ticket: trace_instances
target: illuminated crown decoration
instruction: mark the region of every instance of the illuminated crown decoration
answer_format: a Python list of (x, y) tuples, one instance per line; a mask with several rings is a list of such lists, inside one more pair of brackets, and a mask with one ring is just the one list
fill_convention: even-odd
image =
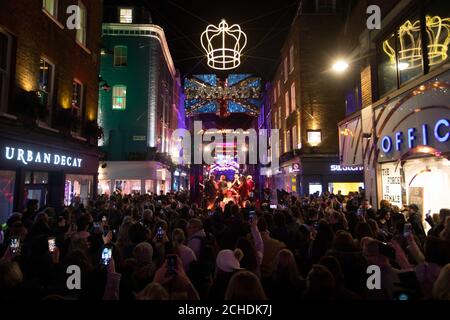
[(241, 30), (240, 26), (236, 24), (229, 26), (225, 20), (222, 20), (218, 27), (213, 25), (208, 25), (206, 30), (201, 34), (201, 43), (207, 55), (208, 64), (211, 68), (219, 70), (228, 70), (236, 68), (241, 64), (241, 54), (247, 43), (247, 35)]
[[(409, 20), (399, 27), (398, 34), (399, 45), (398, 56), (398, 66), (400, 70), (414, 69), (422, 66), (422, 45), (420, 35), (420, 20), (413, 22)], [(444, 61), (448, 58), (448, 47), (450, 43), (450, 18), (442, 18), (438, 16), (426, 16), (426, 30), (428, 37), (428, 56), (430, 66), (437, 65)], [(389, 42), (389, 40), (383, 41), (383, 50), (389, 57), (391, 63), (396, 64), (396, 52)]]

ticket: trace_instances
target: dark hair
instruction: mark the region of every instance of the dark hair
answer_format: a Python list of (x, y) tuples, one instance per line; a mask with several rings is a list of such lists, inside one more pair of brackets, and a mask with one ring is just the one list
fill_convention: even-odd
[(234, 274), (230, 280), (226, 292), (225, 296), (225, 300), (267, 300), (267, 297), (259, 279), (254, 273), (247, 271), (241, 271)]
[(136, 224), (131, 225), (128, 231), (129, 238), (132, 243), (137, 244), (146, 241), (147, 239), (148, 230), (143, 226), (139, 223), (134, 223)]
[(244, 268), (248, 270), (256, 272), (258, 267), (257, 262), (257, 254), (254, 246), (251, 241), (244, 237), (240, 237), (242, 238), (239, 238), (236, 244), (236, 248), (237, 248), (241, 249), (244, 255), (240, 263), (241, 268)]
[(425, 260), (430, 263), (435, 263), (441, 266), (443, 266), (450, 262), (450, 246), (448, 242), (442, 239), (432, 236), (428, 236), (425, 241), (424, 250)]
[(264, 216), (258, 219), (258, 228), (260, 232), (264, 232), (268, 230), (267, 222)]
[(360, 240), (364, 238), (365, 237), (369, 237), (374, 238), (374, 235), (368, 223), (364, 222), (358, 222), (355, 228), (355, 235), (358, 240)]
[(333, 256), (324, 256), (319, 260), (319, 264), (327, 268), (332, 274), (336, 282), (337, 283), (341, 283), (344, 281), (344, 277), (342, 269), (340, 264), (338, 260)]
[(307, 296), (312, 299), (331, 300), (334, 296), (335, 284), (336, 286), (335, 280), (331, 272), (325, 266), (316, 264), (312, 266), (311, 270), (308, 274), (307, 279)]

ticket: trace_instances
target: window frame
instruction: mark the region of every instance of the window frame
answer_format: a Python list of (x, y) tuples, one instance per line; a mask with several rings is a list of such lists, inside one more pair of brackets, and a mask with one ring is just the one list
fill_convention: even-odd
[[(42, 0), (42, 10), (43, 10), (50, 16), (58, 20), (59, 6), (59, 0)], [(48, 1), (53, 1), (54, 11), (53, 13), (48, 10), (45, 4)]]
[[(88, 14), (87, 9), (84, 3), (80, 0), (78, 0), (78, 5), (80, 9), (80, 29), (76, 29), (76, 42), (83, 47), (87, 47), (87, 37), (88, 31), (87, 33), (88, 23)], [(80, 32), (81, 34), (81, 38), (82, 38), (80, 42)]]
[(291, 74), (294, 70), (295, 67), (294, 62), (294, 45), (291, 45), (289, 52), (289, 56), (290, 60), (289, 73)]
[(285, 118), (287, 119), (290, 115), (291, 114), (290, 97), (289, 91), (288, 89), (285, 93), (285, 111), (286, 113)]
[[(310, 146), (315, 147), (319, 146), (323, 141), (322, 130), (318, 129), (308, 129), (306, 132), (306, 138), (307, 142)], [(320, 135), (320, 142), (312, 142), (310, 138), (310, 133), (319, 133)]]
[[(127, 89), (128, 89), (126, 85), (118, 84), (117, 84), (112, 87), (112, 110), (115, 111), (125, 111), (127, 108), (127, 96), (128, 92)], [(124, 107), (118, 108), (116, 108), (114, 107), (115, 103), (115, 99), (118, 99), (116, 98), (120, 98), (124, 99)], [(116, 88), (124, 88), (125, 94), (124, 96), (116, 96), (114, 92)]]
[(48, 116), (45, 122), (48, 124), (50, 124), (52, 120), (53, 113), (53, 109), (54, 93), (56, 69), (56, 65), (46, 57), (41, 55), (40, 60), (44, 60), (44, 63), (52, 67), (51, 74), (51, 83), (48, 84), (49, 89), (47, 92), (41, 89), (41, 85), (39, 83), (39, 91), (42, 91), (47, 93), (47, 103), (46, 107), (48, 112)]
[[(73, 79), (72, 98), (72, 102), (71, 107), (73, 114), (76, 109), (76, 115), (79, 117), (81, 125), (83, 123), (83, 112), (84, 106), (85, 86), (79, 79), (75, 78)], [(75, 84), (79, 85), (80, 89), (80, 94), (78, 95), (79, 105), (75, 107), (73, 97)], [(80, 124), (78, 127), (77, 133), (81, 133), (81, 126)]]
[[(117, 45), (119, 46), (115, 46), (113, 51), (113, 67), (117, 68), (120, 67), (127, 67), (128, 65), (128, 47), (123, 45)], [(117, 58), (120, 58), (122, 62), (125, 61), (125, 64), (117, 64)], [(116, 54), (116, 50), (118, 51), (120, 48), (122, 56), (121, 54), (120, 56)], [(125, 55), (123, 55), (123, 49), (125, 49)]]
[(0, 75), (3, 79), (1, 82), (2, 87), (0, 87), (0, 112), (7, 112), (8, 108), (8, 102), (11, 82), (12, 64), (13, 37), (13, 36), (7, 32), (7, 31), (0, 27), (0, 33), (6, 37), (6, 60), (5, 69), (2, 69), (0, 64)]
[[(134, 8), (132, 7), (119, 7), (118, 10), (119, 23), (122, 24), (133, 24), (134, 20)], [(123, 10), (131, 10), (131, 22), (122, 22), (122, 16), (121, 11)]]
[(296, 93), (295, 82), (292, 82), (290, 89), (290, 93), (291, 107), (291, 113), (295, 112), (295, 111), (297, 108), (296, 97)]
[(285, 84), (288, 80), (289, 73), (288, 70), (289, 66), (288, 68), (288, 58), (287, 55), (284, 59), (283, 64), (284, 82)]
[(298, 149), (298, 133), (297, 126), (295, 123), (292, 128), (292, 145), (294, 150), (297, 149)]
[(291, 150), (291, 130), (289, 129), (287, 130), (285, 130), (285, 153), (290, 152)]

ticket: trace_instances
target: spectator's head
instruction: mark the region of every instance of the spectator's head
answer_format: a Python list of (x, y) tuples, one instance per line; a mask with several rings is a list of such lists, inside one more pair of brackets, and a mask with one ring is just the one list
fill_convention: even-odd
[(128, 231), (129, 241), (130, 239), (131, 243), (136, 244), (143, 242), (147, 240), (148, 233), (148, 229), (147, 229), (142, 225), (139, 223), (135, 223), (130, 226), (130, 227)]
[(264, 217), (260, 217), (262, 218), (259, 218), (257, 224), (258, 222), (258, 228), (260, 232), (266, 232), (268, 230), (268, 226), (265, 218)]
[(225, 296), (225, 300), (233, 300), (240, 301), (247, 300), (252, 301), (263, 300), (267, 300), (267, 297), (261, 284), (259, 279), (254, 273), (247, 271), (240, 271), (231, 278), (227, 288)]
[(434, 263), (443, 266), (450, 262), (450, 243), (442, 239), (436, 237), (428, 236), (425, 241), (424, 250), (425, 260), (430, 263)]
[(26, 209), (27, 207), (27, 212), (32, 213), (36, 212), (38, 209), (38, 200), (34, 199), (29, 199), (27, 202)]
[(133, 256), (136, 260), (139, 265), (145, 265), (150, 264), (152, 263), (153, 253), (153, 248), (151, 244), (147, 242), (140, 242), (133, 250)]
[(240, 237), (237, 242), (235, 247), (243, 251), (243, 257), (241, 261), (240, 262), (241, 267), (251, 271), (255, 271), (256, 270), (258, 265), (257, 258), (257, 254), (254, 246), (252, 242), (248, 239), (244, 237)]
[(339, 262), (335, 257), (331, 256), (324, 256), (319, 260), (319, 264), (325, 267), (330, 271), (333, 276), (335, 280), (336, 284), (340, 284), (344, 282), (344, 277), (343, 272), (341, 266)]
[(433, 291), (433, 295), (434, 299), (441, 300), (450, 300), (450, 285), (449, 287), (450, 279), (450, 264), (448, 264), (442, 268), (437, 279), (434, 284)]
[(137, 294), (136, 299), (139, 300), (151, 301), (150, 300), (156, 301), (163, 300), (169, 300), (169, 295), (165, 288), (159, 284), (154, 282), (149, 284), (141, 291), (141, 292)]
[(79, 232), (82, 231), (86, 231), (89, 229), (90, 221), (91, 216), (87, 214), (82, 214), (77, 220), (77, 229)]
[(450, 216), (450, 209), (449, 209), (444, 208), (440, 210), (439, 214), (439, 218), (441, 223), (445, 223), (446, 218)]
[(372, 238), (367, 237), (363, 239), (362, 239), (361, 243), (362, 245), (363, 255), (368, 263), (368, 264), (373, 265), (384, 266), (389, 264), (389, 258), (382, 254), (381, 251), (381, 247), (382, 243), (379, 241)]
[(143, 212), (143, 220), (147, 222), (151, 221), (153, 216), (153, 214), (152, 210), (148, 209), (145, 209)]
[(196, 218), (192, 218), (194, 219), (190, 219), (187, 226), (187, 232), (189, 237), (202, 230), (203, 229), (203, 225), (201, 220)]
[(360, 240), (365, 237), (374, 237), (374, 235), (368, 223), (364, 222), (358, 222), (355, 229), (355, 234), (357, 239)]
[(17, 287), (22, 283), (23, 279), (23, 275), (18, 263), (11, 261), (0, 261), (0, 296), (4, 296), (8, 294), (10, 290), (11, 290)]
[(440, 234), (440, 238), (446, 241), (450, 241), (450, 216), (448, 216), (445, 221), (444, 224), (444, 228)]
[(336, 232), (333, 244), (333, 249), (339, 251), (351, 251), (355, 250), (355, 244), (352, 236), (349, 232), (342, 230), (340, 230)]
[(296, 281), (299, 277), (299, 273), (295, 259), (295, 258), (291, 251), (287, 249), (283, 249), (277, 254), (276, 261), (276, 269), (275, 274), (278, 279), (283, 279), (288, 281), (292, 283), (292, 282)]
[(321, 265), (313, 265), (306, 279), (307, 286), (306, 293), (309, 298), (313, 299), (328, 300), (332, 300), (334, 297), (335, 284), (335, 280), (332, 274), (325, 266)]
[(179, 228), (175, 228), (173, 231), (172, 236), (172, 240), (176, 245), (180, 245), (185, 243), (186, 238), (183, 230)]

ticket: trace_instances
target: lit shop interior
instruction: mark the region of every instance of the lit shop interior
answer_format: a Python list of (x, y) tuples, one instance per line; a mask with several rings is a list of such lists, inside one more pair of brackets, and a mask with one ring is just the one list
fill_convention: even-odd
[(428, 213), (432, 215), (439, 212), (441, 208), (450, 208), (449, 192), (450, 188), (450, 161), (442, 157), (429, 157), (424, 158), (408, 160), (400, 167), (399, 162), (391, 163), (386, 163), (381, 165), (382, 175), (382, 191), (383, 199), (389, 200), (394, 204), (401, 208), (403, 204), (416, 204), (424, 215)]

